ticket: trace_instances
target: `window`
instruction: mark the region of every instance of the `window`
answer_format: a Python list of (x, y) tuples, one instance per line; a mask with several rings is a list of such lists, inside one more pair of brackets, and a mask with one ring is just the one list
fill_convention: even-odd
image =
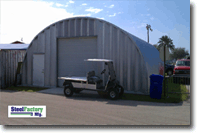
[(190, 66), (190, 61), (177, 61), (176, 66)]

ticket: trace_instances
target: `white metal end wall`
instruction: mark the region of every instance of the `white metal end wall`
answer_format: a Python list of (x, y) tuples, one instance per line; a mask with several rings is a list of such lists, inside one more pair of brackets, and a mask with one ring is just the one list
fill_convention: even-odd
[[(39, 33), (33, 40), (28, 48), (26, 57), (23, 64), (22, 83), (25, 85), (32, 85), (32, 70), (33, 62), (32, 58), (34, 53), (45, 53), (45, 86), (57, 86), (57, 51), (56, 47), (57, 43), (57, 38), (60, 37), (65, 38), (97, 36), (97, 54), (98, 58), (102, 58), (111, 59), (114, 61), (114, 65), (116, 72), (117, 78), (120, 82), (120, 84), (124, 86), (125, 90), (132, 91), (136, 93), (148, 94), (148, 83), (146, 63), (144, 62), (143, 57), (140, 51), (134, 41), (129, 37), (128, 33), (116, 26), (112, 24), (105, 21), (93, 18), (84, 17), (67, 19), (55, 23), (49, 26)], [(98, 74), (102, 70), (104, 66), (102, 64), (98, 69)]]

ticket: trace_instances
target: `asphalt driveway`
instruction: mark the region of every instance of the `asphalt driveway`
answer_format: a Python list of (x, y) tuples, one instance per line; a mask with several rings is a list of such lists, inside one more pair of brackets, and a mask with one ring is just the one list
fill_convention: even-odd
[[(124, 100), (118, 100), (114, 101), (106, 99), (99, 97), (97, 93), (80, 92), (84, 94), (77, 94), (70, 98), (66, 98), (63, 94), (55, 95), (43, 93), (33, 92), (20, 92), (6, 91), (2, 91), (0, 96), (1, 100), (0, 109), (0, 124), (5, 125), (190, 125), (190, 102), (185, 102), (177, 104), (154, 103), (148, 102), (144, 102)], [(8, 118), (8, 105), (46, 105), (47, 113), (45, 118)]]

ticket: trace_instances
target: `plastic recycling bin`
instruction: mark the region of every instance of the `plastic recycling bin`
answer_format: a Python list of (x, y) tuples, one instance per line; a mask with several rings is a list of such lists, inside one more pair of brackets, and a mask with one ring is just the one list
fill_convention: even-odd
[(162, 91), (162, 84), (164, 77), (161, 75), (156, 75), (152, 74), (150, 77), (150, 97), (153, 98), (157, 99), (161, 99)]

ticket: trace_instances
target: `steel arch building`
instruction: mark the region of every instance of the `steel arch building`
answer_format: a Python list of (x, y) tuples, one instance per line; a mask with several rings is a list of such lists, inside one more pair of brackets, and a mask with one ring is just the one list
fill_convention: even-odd
[[(101, 70), (105, 69), (103, 64), (93, 65), (85, 65), (84, 59), (91, 58), (101, 58), (113, 60), (117, 78), (125, 90), (135, 92), (133, 93), (149, 94), (150, 81), (149, 76), (152, 74), (159, 74), (159, 66), (164, 64), (159, 57), (159, 53), (155, 47), (118, 27), (110, 23), (100, 19), (88, 17), (75, 17), (65, 19), (52, 24), (44, 29), (37, 35), (35, 37), (30, 44), (26, 52), (22, 67), (22, 85), (35, 86), (42, 86), (51, 87), (62, 86), (62, 81), (58, 80), (58, 77), (63, 76), (86, 76), (87, 71), (94, 69), (99, 77)], [(106, 80), (107, 75), (102, 77)]]

